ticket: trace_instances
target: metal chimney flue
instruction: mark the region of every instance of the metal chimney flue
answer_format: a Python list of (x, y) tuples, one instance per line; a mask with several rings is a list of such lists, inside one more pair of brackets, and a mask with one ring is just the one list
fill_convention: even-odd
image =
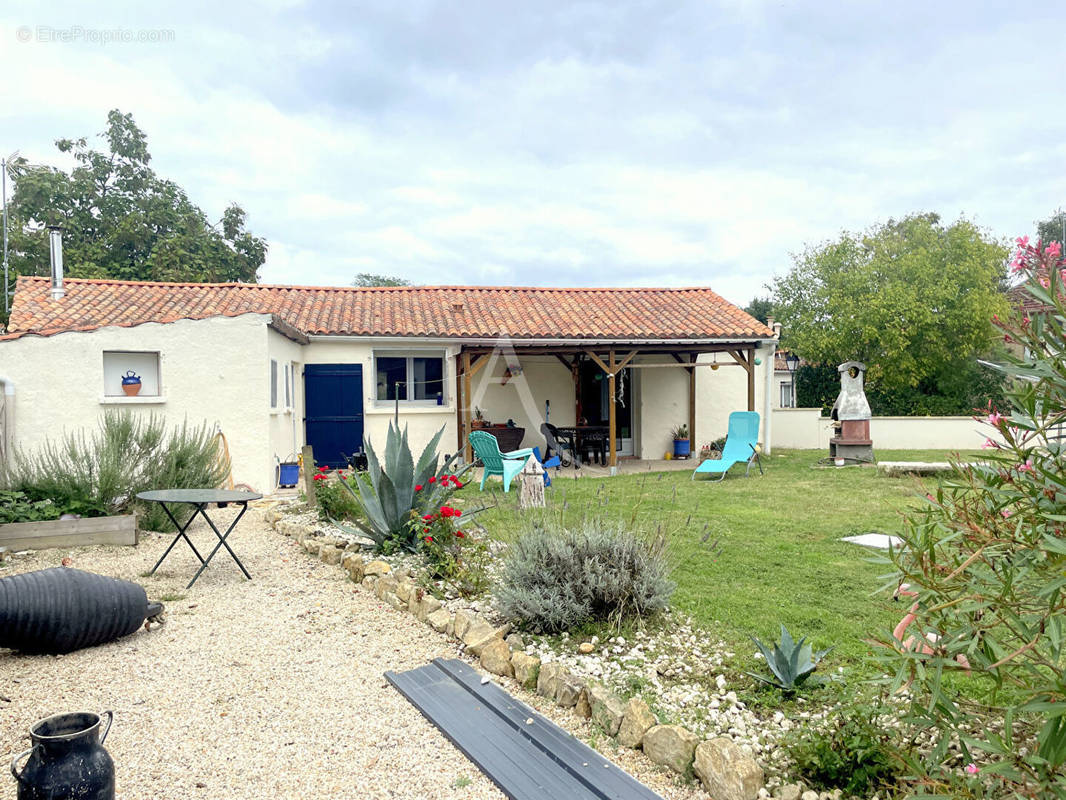
[(63, 278), (62, 228), (58, 226), (49, 226), (50, 257), (51, 273), (51, 296), (53, 300), (61, 299), (65, 293)]

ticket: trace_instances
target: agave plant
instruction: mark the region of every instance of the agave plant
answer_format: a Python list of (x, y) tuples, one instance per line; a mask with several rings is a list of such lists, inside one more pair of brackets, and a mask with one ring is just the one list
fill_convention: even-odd
[(342, 530), (370, 540), (376, 549), (392, 547), (414, 551), (419, 543), (411, 521), (440, 507), (459, 481), (442, 481), (442, 476), (453, 474), (457, 480), (474, 466), (467, 465), (455, 473), (448, 472), (459, 454), (452, 456), (440, 467), (437, 448), (445, 428), (440, 429), (426, 446), (416, 464), (409, 446), (407, 428), (402, 429), (390, 422), (386, 443), (383, 467), (369, 440), (364, 438), (364, 448), (367, 454), (368, 468), (366, 473), (353, 473), (352, 479), (341, 483), (357, 499), (365, 514), (365, 520), (354, 520), (353, 528), (333, 521)]
[(772, 650), (756, 638), (752, 637), (754, 642), (761, 652), (773, 676), (758, 675), (754, 673), (745, 673), (757, 680), (777, 688), (786, 694), (796, 693), (804, 683), (809, 686), (824, 683), (824, 679), (813, 675), (819, 663), (833, 648), (829, 648), (812, 653), (812, 648), (804, 636), (796, 643), (782, 623), (780, 643), (775, 643)]

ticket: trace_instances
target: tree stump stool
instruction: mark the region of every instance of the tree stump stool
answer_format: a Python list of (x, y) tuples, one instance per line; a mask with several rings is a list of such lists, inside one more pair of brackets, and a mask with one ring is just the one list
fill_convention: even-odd
[(519, 509), (524, 509), (536, 507), (545, 507), (544, 480), (544, 468), (534, 457), (530, 457), (519, 475), (520, 488), (519, 493)]

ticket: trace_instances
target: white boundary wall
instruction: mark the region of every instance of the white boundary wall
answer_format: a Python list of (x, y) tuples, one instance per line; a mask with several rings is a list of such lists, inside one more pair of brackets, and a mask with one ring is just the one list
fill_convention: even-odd
[[(992, 429), (968, 416), (922, 417), (883, 417), (873, 416), (870, 426), (874, 450), (909, 449), (969, 450), (980, 448)], [(801, 408), (797, 409), (773, 409), (773, 426), (774, 446), (783, 449), (812, 449), (828, 451), (829, 440), (833, 434), (831, 419), (822, 416), (819, 408)]]

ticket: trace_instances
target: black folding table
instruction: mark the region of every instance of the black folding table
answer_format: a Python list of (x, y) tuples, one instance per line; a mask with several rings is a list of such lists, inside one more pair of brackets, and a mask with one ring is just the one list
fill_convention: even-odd
[[(220, 549), (225, 548), (248, 580), (252, 578), (228, 543), (227, 539), (247, 510), (247, 503), (262, 498), (261, 494), (246, 491), (206, 489), (148, 490), (137, 494), (138, 499), (159, 503), (179, 532), (150, 572), (153, 575), (180, 539), (185, 540), (202, 564), (186, 588), (191, 588)], [(219, 540), (205, 560), (185, 533), (198, 514), (202, 516)], [(220, 508), (232, 503), (241, 506), (241, 510), (223, 535), (206, 513), (206, 506), (216, 504)], [(193, 506), (194, 511), (183, 526), (177, 520), (167, 504), (176, 505), (184, 504)]]

